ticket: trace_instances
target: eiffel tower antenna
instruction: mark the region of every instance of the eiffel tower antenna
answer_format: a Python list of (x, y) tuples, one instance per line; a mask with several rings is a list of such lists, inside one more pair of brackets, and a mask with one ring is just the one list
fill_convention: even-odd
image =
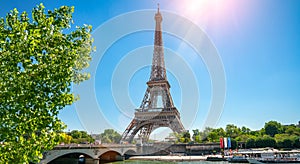
[(135, 116), (124, 132), (121, 139), (121, 143), (127, 142), (131, 143), (135, 135), (139, 132), (139, 136), (145, 143), (149, 138), (151, 132), (160, 127), (168, 127), (175, 132), (179, 133), (185, 131), (180, 119), (180, 115), (178, 111), (174, 105), (170, 92), (170, 85), (167, 79), (166, 70), (164, 59), (164, 53), (162, 35), (162, 16), (159, 10), (159, 4), (156, 12), (154, 17), (156, 22), (154, 38), (154, 47), (150, 78), (146, 85), (148, 86), (141, 104), (137, 110), (136, 108)]

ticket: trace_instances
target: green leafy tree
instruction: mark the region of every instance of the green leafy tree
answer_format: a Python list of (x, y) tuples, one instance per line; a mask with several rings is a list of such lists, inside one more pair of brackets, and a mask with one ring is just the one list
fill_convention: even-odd
[(242, 134), (240, 135), (235, 138), (237, 142), (238, 141), (241, 142), (245, 142), (252, 136), (248, 134)]
[(182, 133), (178, 133), (174, 132), (175, 133), (172, 133), (169, 135), (175, 137), (175, 143), (180, 143), (181, 141)]
[(207, 137), (209, 142), (218, 142), (220, 137), (219, 137), (217, 132), (213, 131), (211, 131), (208, 135)]
[[(300, 148), (300, 127), (293, 125), (282, 125), (278, 122), (274, 121), (265, 122), (265, 126), (259, 130), (252, 131), (252, 130), (244, 126), (240, 128), (232, 124), (228, 124), (225, 129), (221, 128), (213, 128), (207, 127), (202, 131), (197, 130), (199, 129), (193, 130), (193, 141), (197, 143), (204, 142), (219, 142), (219, 138), (224, 137), (231, 137), (232, 145), (234, 145), (234, 142), (246, 142), (246, 148), (256, 148), (254, 147), (260, 148), (267, 147), (290, 148)], [(186, 142), (182, 134), (178, 134), (178, 142)]]
[(249, 135), (250, 134), (252, 136), (258, 137), (260, 135), (259, 132), (260, 131), (250, 131)]
[(218, 135), (220, 137), (218, 138), (226, 136), (226, 133), (224, 129), (223, 128), (219, 128), (214, 130)]
[(300, 139), (299, 136), (295, 135), (285, 134), (276, 134), (274, 138), (276, 139), (278, 149), (279, 148), (292, 148), (296, 147), (296, 148), (298, 147), (298, 143)]
[(92, 137), (85, 131), (80, 131), (81, 135), (81, 138), (87, 138)]
[(255, 139), (253, 138), (249, 138), (248, 140), (247, 138), (246, 145), (245, 144), (246, 148), (255, 148), (256, 147), (255, 143)]
[(104, 143), (119, 143), (119, 140), (120, 142), (122, 136), (117, 132), (112, 129), (105, 129), (103, 133), (100, 134), (101, 138), (101, 142)]
[(193, 129), (193, 136), (192, 137), (194, 142), (197, 143), (201, 143), (201, 138), (199, 129), (195, 129), (194, 131)]
[(238, 142), (236, 140), (232, 139), (231, 140), (231, 149), (236, 149), (238, 146)]
[(266, 146), (264, 146), (264, 142), (263, 138), (259, 137), (257, 138), (256, 138), (255, 142), (256, 148), (262, 148)]
[(189, 132), (190, 131), (185, 131), (187, 132), (183, 132), (184, 143), (189, 143), (191, 140), (191, 136)]
[(295, 148), (300, 148), (300, 136), (295, 136), (293, 142), (294, 143), (293, 146)]
[(265, 146), (264, 144), (264, 147), (274, 147), (272, 148), (276, 147), (276, 140), (272, 137), (268, 136), (264, 136), (263, 138)]
[(203, 131), (204, 132), (200, 132), (200, 136), (203, 142), (207, 142), (208, 141), (208, 137), (209, 133), (214, 129), (210, 127), (206, 127)]
[(227, 124), (225, 129), (227, 136), (234, 138), (238, 136), (241, 132), (241, 130), (236, 126), (232, 124), (228, 124), (228, 126)]
[(71, 142), (74, 143), (89, 143), (94, 142), (94, 138), (85, 131), (72, 130), (68, 135), (70, 135), (72, 138)]
[(62, 134), (61, 138), (62, 136), (61, 142), (65, 144), (70, 144), (72, 140), (72, 137), (69, 135), (65, 133), (62, 133)]
[(293, 141), (289, 138), (284, 138), (284, 139), (277, 142), (277, 146), (280, 148), (292, 148), (293, 146)]
[(284, 130), (285, 132), (285, 134), (293, 135), (297, 135), (300, 136), (300, 128), (294, 125), (288, 125), (290, 126), (286, 126)]
[(278, 134), (282, 133), (283, 129), (282, 125), (276, 121), (270, 121), (266, 123), (265, 124), (264, 128), (265, 130), (265, 134), (270, 135), (272, 137), (273, 137), (277, 134)]
[(72, 130), (69, 134), (72, 138), (77, 139), (82, 137), (82, 133), (80, 131), (76, 130)]
[(176, 136), (178, 142), (183, 143), (187, 143), (191, 142), (191, 136), (189, 132), (190, 131), (186, 131), (181, 133), (175, 133), (177, 134), (177, 138)]
[(30, 20), (26, 11), (20, 14), (16, 9), (12, 10), (5, 18), (0, 18), (0, 123), (0, 143), (1, 141), (0, 152), (1, 156), (0, 163), (21, 163), (38, 162), (42, 157), (42, 152), (51, 149), (60, 142), (61, 132), (65, 126), (58, 117), (59, 111), (63, 109), (65, 106), (70, 105), (75, 101), (75, 97), (71, 91), (71, 83), (77, 84), (89, 78), (89, 74), (82, 72), (83, 68), (88, 67), (88, 63), (91, 58), (89, 53), (92, 51), (91, 26), (79, 27), (68, 33), (63, 31), (71, 26), (72, 20), (73, 7), (62, 6), (58, 9), (46, 12), (42, 4), (32, 10), (32, 20)]
[(242, 134), (248, 134), (252, 131), (250, 129), (244, 126), (242, 126), (241, 130)]

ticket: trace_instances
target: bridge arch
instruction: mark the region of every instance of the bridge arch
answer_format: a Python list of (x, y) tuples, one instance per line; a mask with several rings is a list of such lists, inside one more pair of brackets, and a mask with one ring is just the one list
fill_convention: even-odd
[(131, 149), (127, 150), (123, 155), (123, 156), (125, 159), (126, 160), (130, 158), (132, 156), (138, 153), (135, 153), (137, 152)]
[(136, 153), (137, 152), (131, 149), (130, 149), (128, 150), (123, 154), (126, 155), (135, 155)]
[(59, 149), (57, 150), (53, 150), (45, 153), (44, 155), (46, 158), (40, 161), (42, 162), (39, 163), (49, 163), (51, 164), (60, 163), (56, 161), (58, 161), (62, 158), (69, 158), (76, 159), (78, 160), (80, 155), (84, 155), (85, 158), (89, 160), (94, 160), (95, 158), (95, 154), (92, 150), (86, 149), (75, 149), (77, 150), (71, 149), (65, 149), (59, 150)]
[(62, 163), (66, 164), (71, 163), (69, 164), (74, 163), (78, 163), (79, 157), (83, 156), (85, 159), (85, 161), (93, 161), (93, 157), (85, 153), (81, 152), (71, 152), (69, 153), (61, 154), (61, 156), (59, 156), (56, 158), (48, 162), (48, 164), (57, 164)]
[(103, 153), (98, 157), (100, 161), (100, 163), (106, 163), (110, 162), (119, 161), (123, 160), (123, 157), (121, 153), (117, 151), (111, 150), (109, 150)]

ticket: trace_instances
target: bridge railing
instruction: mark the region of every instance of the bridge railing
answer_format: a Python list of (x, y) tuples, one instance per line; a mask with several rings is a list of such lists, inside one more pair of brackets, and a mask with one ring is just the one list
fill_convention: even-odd
[(134, 147), (137, 145), (133, 144), (77, 144), (74, 143), (70, 144), (64, 144), (58, 145), (54, 147), (55, 150), (64, 149), (90, 149), (107, 148), (112, 148), (116, 147), (114, 148), (129, 147)]

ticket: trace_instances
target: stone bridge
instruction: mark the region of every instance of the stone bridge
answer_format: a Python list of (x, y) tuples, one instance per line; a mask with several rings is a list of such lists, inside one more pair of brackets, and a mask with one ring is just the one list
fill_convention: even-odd
[(98, 164), (100, 160), (101, 161), (115, 161), (122, 160), (124, 156), (134, 154), (138, 153), (137, 152), (137, 146), (132, 144), (128, 144), (124, 145), (116, 144), (115, 145), (111, 144), (91, 145), (93, 144), (73, 144), (69, 145), (61, 145), (57, 146), (52, 150), (44, 153), (44, 157), (40, 162), (40, 164), (55, 163), (60, 163), (59, 160), (66, 160), (67, 156), (75, 158), (74, 160), (78, 160), (79, 155), (84, 155), (87, 164)]
[(66, 160), (71, 161), (68, 163), (78, 163), (79, 156), (83, 155), (85, 158), (87, 164), (98, 164), (104, 162), (118, 161), (121, 160), (126, 159), (130, 156), (139, 155), (167, 155), (171, 154), (186, 155), (199, 155), (210, 154), (214, 152), (219, 150), (219, 143), (203, 144), (183, 144), (161, 143), (154, 143), (152, 144), (137, 145), (129, 144), (103, 144), (99, 145), (81, 144), (61, 145), (56, 147), (51, 151), (45, 152), (43, 161), (41, 160), (40, 164), (48, 164), (63, 163), (61, 162), (67, 163)]

